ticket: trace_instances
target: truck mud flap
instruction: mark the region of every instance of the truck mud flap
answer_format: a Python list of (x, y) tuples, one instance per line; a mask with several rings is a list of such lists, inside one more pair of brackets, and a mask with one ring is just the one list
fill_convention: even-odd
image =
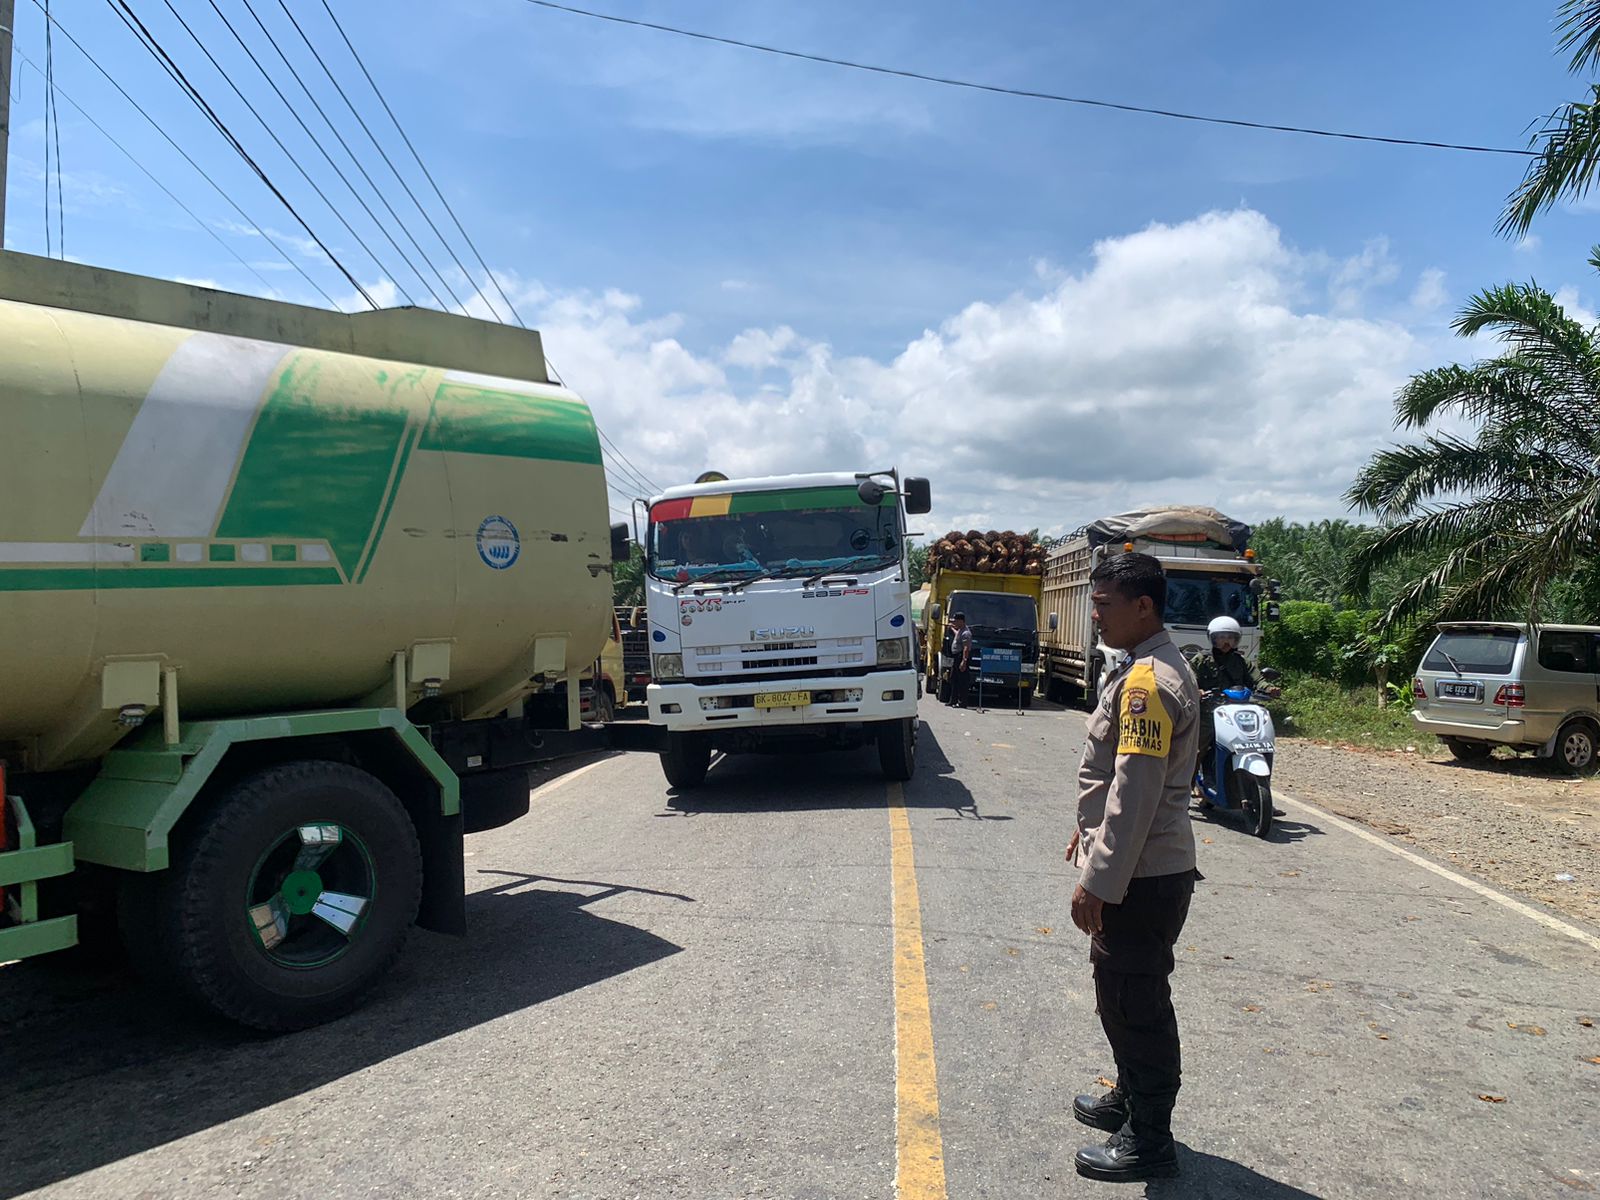
[(608, 748), (613, 750), (658, 753), (664, 749), (666, 742), (666, 730), (663, 726), (634, 721), (630, 722), (614, 722), (603, 727), (607, 736)]

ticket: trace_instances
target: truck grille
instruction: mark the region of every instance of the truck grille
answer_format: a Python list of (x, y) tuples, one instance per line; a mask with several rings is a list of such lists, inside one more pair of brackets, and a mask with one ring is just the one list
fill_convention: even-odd
[(729, 676), (742, 673), (773, 674), (809, 669), (829, 671), (859, 669), (873, 665), (867, 659), (869, 640), (864, 638), (823, 638), (814, 640), (735, 645), (700, 648), (694, 652), (695, 671), (699, 675)]

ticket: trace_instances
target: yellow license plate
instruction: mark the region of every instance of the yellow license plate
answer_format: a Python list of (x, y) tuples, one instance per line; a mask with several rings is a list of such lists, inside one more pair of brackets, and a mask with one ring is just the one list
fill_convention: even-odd
[(754, 697), (754, 704), (756, 708), (766, 709), (794, 707), (803, 707), (811, 704), (812, 696), (809, 691), (799, 691), (795, 692), (782, 692), (758, 694)]

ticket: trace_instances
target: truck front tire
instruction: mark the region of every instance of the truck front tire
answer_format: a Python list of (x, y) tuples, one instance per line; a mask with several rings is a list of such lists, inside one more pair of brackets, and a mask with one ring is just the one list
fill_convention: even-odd
[(666, 736), (666, 746), (660, 754), (663, 771), (670, 785), (679, 790), (695, 788), (703, 783), (710, 764), (711, 748), (708, 736), (702, 733), (669, 732)]
[(215, 800), (164, 876), (157, 877), (150, 905), (132, 907), (133, 918), (148, 917), (148, 928), (123, 927), (131, 948), (200, 1005), (232, 1021), (274, 1033), (320, 1024), (352, 1010), (399, 956), (420, 904), (423, 876), (420, 848), (411, 819), (394, 793), (374, 776), (340, 762), (308, 761), (275, 766), (242, 779)]
[(877, 733), (877, 744), (881, 769), (888, 780), (900, 782), (910, 781), (915, 772), (915, 747), (920, 719), (914, 716), (881, 723)]

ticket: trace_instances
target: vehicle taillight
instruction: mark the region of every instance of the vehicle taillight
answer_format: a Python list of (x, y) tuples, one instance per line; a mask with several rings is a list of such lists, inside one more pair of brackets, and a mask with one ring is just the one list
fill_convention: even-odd
[(1420, 700), (1427, 700), (1427, 694), (1425, 686), (1420, 677), (1414, 677), (1412, 690), (1414, 698)]
[(1510, 708), (1519, 708), (1525, 706), (1525, 687), (1521, 684), (1507, 684), (1501, 686), (1497, 691), (1494, 700), (1495, 705)]

